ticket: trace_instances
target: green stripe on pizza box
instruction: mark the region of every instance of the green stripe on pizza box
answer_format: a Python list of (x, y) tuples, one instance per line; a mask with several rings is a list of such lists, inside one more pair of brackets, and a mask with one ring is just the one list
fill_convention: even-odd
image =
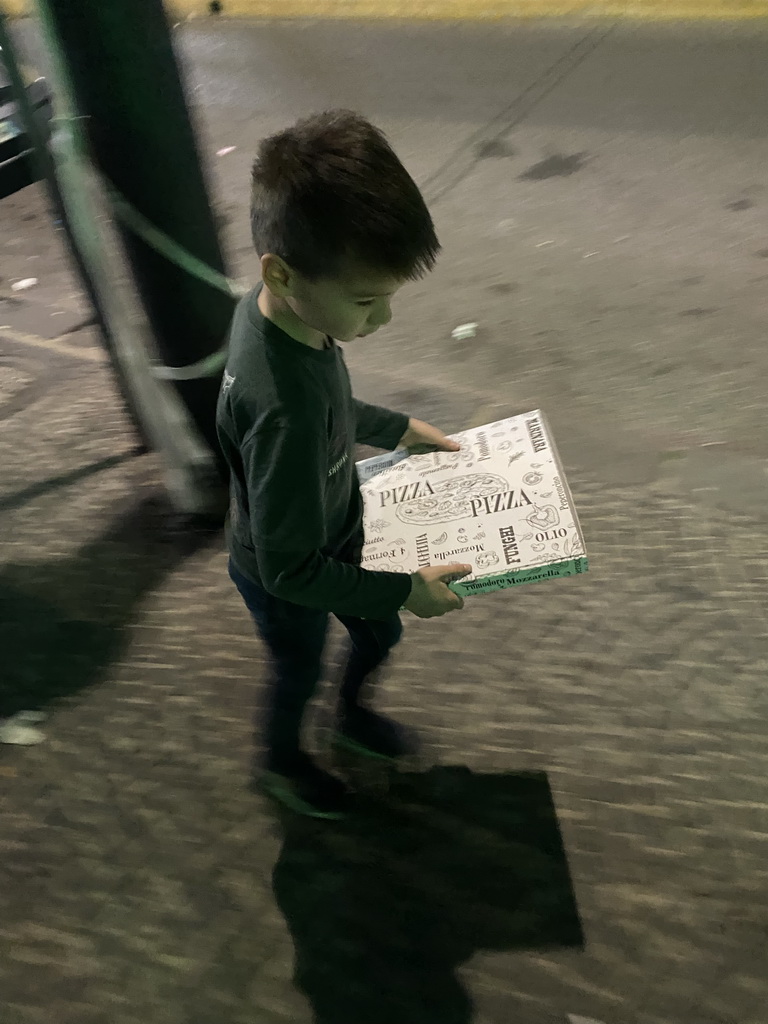
[(555, 578), (578, 575), (587, 571), (589, 561), (584, 556), (531, 568), (486, 576), (467, 582), (459, 581), (449, 584), (450, 588), (460, 596), (469, 596), (479, 593), (486, 593), (527, 583), (537, 582)]
[[(588, 569), (588, 560), (585, 556), (528, 569), (487, 576), (465, 583), (458, 581), (448, 584), (449, 588), (462, 597), (473, 596), (483, 593), (488, 593), (527, 583), (532, 583), (584, 574)], [(406, 611), (404, 607), (399, 611)]]

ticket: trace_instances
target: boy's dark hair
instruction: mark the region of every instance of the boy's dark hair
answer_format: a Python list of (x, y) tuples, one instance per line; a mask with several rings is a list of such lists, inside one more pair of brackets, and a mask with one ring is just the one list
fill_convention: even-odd
[(251, 221), (253, 240), (258, 256), (270, 253), (281, 257), (292, 268), (311, 280), (336, 276), (352, 261), (402, 280), (416, 280), (433, 268), (440, 248), (432, 220), (419, 189), (390, 146), (384, 134), (356, 112), (335, 109), (309, 117), (262, 142), (252, 172)]

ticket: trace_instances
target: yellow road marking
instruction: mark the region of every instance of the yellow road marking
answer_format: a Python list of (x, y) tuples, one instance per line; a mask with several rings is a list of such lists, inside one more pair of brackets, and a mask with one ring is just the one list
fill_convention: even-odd
[[(523, 17), (532, 18), (579, 16), (657, 20), (736, 20), (768, 18), (768, 0), (494, 0), (413, 0), (409, 4), (399, 0), (220, 0), (224, 16), (285, 19), (290, 18), (346, 18), (426, 20), (452, 19), (481, 21)], [(210, 0), (166, 0), (169, 13), (176, 18), (209, 16)], [(31, 0), (6, 0), (6, 8), (13, 17), (34, 12)]]
[[(499, 20), (504, 18), (589, 16), (595, 17), (656, 19), (739, 19), (768, 17), (768, 3), (763, 0), (637, 0), (483, 0), (414, 0), (410, 4), (398, 0), (221, 0), (224, 15), (240, 17), (289, 18), (293, 17), (318, 18), (395, 18), (423, 20), (451, 19), (466, 20)], [(207, 16), (209, 9), (208, 0), (172, 0), (169, 7), (176, 16)]]

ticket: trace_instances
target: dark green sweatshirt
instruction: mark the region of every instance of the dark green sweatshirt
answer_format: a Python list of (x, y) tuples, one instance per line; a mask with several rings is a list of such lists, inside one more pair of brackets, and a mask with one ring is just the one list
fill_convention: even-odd
[(411, 592), (410, 575), (360, 569), (363, 534), (363, 504), (354, 462), (355, 442), (393, 450), (408, 427), (408, 416), (354, 400), (342, 350), (329, 338), (326, 350), (316, 350), (291, 338), (261, 313), (257, 301), (261, 284), (237, 305), (230, 331), (228, 358), (217, 409), (217, 434), (231, 472), (231, 496), (226, 535), (232, 560), (241, 573), (277, 597), (303, 606), (369, 619), (384, 619), (401, 608)]

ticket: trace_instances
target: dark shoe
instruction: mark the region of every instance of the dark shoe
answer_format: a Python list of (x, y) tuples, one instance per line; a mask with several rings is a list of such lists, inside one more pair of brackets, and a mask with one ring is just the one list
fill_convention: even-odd
[(342, 713), (333, 741), (335, 746), (344, 748), (369, 757), (391, 761), (416, 753), (416, 745), (407, 735), (404, 729), (396, 723), (386, 717), (364, 708), (353, 708)]
[(319, 768), (307, 755), (301, 754), (289, 768), (283, 768), (279, 771), (263, 771), (258, 780), (258, 788), (296, 813), (316, 818), (335, 820), (344, 818), (349, 792), (341, 780)]

